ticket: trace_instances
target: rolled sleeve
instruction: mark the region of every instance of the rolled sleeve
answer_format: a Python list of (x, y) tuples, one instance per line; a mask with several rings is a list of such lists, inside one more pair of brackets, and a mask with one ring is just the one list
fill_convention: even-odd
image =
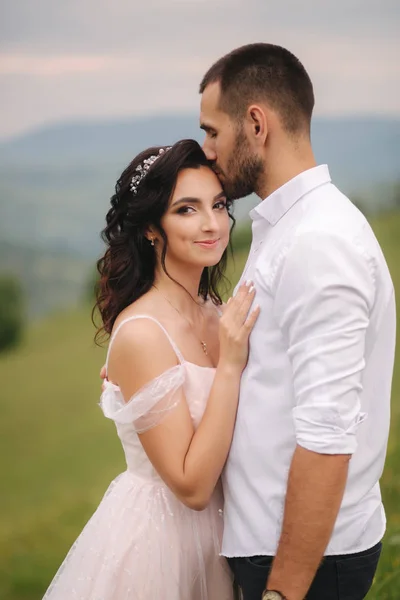
[(367, 256), (356, 244), (331, 234), (309, 233), (297, 236), (282, 258), (274, 280), (274, 313), (286, 344), (292, 367), (295, 402), (293, 414), (297, 443), (306, 449), (324, 454), (353, 454), (357, 447), (356, 432), (360, 424), (367, 416), (361, 409), (362, 376), (365, 363), (365, 337), (375, 293), (371, 265)]

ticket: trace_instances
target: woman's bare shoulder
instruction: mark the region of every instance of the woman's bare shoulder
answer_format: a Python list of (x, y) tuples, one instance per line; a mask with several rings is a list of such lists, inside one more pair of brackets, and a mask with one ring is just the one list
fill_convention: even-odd
[[(114, 337), (109, 359), (109, 379), (120, 386), (131, 381), (135, 383), (134, 388), (138, 389), (143, 385), (179, 363), (179, 359), (169, 337), (168, 337), (158, 321), (143, 315), (144, 318), (133, 318), (126, 322), (118, 330), (114, 329)], [(131, 313), (132, 317), (139, 316)], [(129, 388), (133, 394), (133, 388)]]

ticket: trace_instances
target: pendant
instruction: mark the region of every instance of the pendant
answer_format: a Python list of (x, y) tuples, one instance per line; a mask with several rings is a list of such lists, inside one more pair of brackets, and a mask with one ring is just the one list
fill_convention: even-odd
[(204, 353), (207, 355), (208, 355), (207, 348), (207, 346), (205, 342), (203, 341), (201, 341), (201, 345)]

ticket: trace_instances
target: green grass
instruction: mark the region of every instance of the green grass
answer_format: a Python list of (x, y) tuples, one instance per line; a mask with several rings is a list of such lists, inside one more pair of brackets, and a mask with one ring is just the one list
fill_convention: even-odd
[(0, 364), (1, 394), (0, 452), (2, 491), (0, 498), (0, 598), (10, 600), (38, 600), (66, 551), (99, 500), (109, 482), (123, 467), (123, 457), (112, 423), (105, 419), (96, 405), (99, 395), (99, 368), (104, 359), (104, 352), (94, 347), (92, 340), (93, 332), (88, 310), (80, 313), (61, 315), (48, 320), (30, 331), (24, 347), (16, 353), (3, 358)]
[[(30, 329), (23, 347), (0, 359), (0, 465), (1, 481), (0, 504), (0, 599), (5, 600), (39, 600), (68, 549), (99, 502), (110, 481), (125, 468), (122, 451), (112, 423), (105, 419), (97, 405), (100, 387), (98, 372), (104, 360), (104, 351), (94, 346), (89, 309), (78, 312), (57, 315)], [(400, 600), (400, 364), (397, 360), (393, 390), (392, 426), (386, 466), (382, 482), (382, 490), (388, 518), (388, 526), (382, 558), (369, 600)], [(373, 225), (386, 254), (396, 288), (400, 291), (400, 215), (390, 215), (374, 221)], [(240, 252), (229, 275), (234, 282), (243, 268), (245, 257)]]

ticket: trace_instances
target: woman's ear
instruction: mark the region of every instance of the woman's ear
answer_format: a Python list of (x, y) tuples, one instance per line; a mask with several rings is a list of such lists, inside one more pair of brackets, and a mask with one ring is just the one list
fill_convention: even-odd
[(154, 246), (157, 239), (155, 232), (151, 229), (150, 229), (145, 232), (145, 236), (148, 240), (152, 246)]

